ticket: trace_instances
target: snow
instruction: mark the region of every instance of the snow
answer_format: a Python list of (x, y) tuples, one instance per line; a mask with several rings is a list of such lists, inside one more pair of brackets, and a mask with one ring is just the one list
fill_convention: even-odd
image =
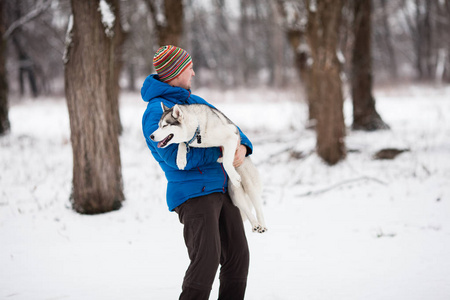
[(69, 18), (66, 35), (65, 38), (65, 49), (63, 55), (63, 60), (64, 64), (67, 64), (69, 60), (68, 53), (72, 43), (73, 33), (73, 15), (71, 14)]
[[(407, 86), (376, 91), (378, 110), (392, 130), (369, 133), (348, 131), (346, 146), (352, 150), (344, 161), (333, 167), (326, 166), (314, 153), (314, 132), (304, 129), (307, 112), (304, 103), (294, 101), (297, 91), (240, 90), (221, 92), (203, 89), (196, 93), (208, 99), (239, 125), (254, 143), (253, 159), (261, 172), (264, 183), (264, 209), (269, 231), (263, 234), (252, 233), (249, 224), (245, 223), (251, 254), (251, 263), (246, 299), (264, 300), (315, 299), (416, 300), (423, 299), (450, 300), (450, 130), (450, 87)], [(168, 212), (165, 200), (165, 178), (146, 147), (140, 128), (141, 118), (145, 105), (138, 94), (121, 94), (121, 114), (124, 131), (120, 139), (123, 177), (126, 200), (119, 211), (97, 216), (80, 215), (71, 210), (68, 198), (71, 192), (72, 160), (68, 114), (64, 99), (44, 98), (13, 103), (10, 108), (11, 133), (0, 138), (0, 295), (0, 299), (177, 299), (188, 259), (177, 214)], [(385, 147), (407, 148), (411, 150), (390, 161), (372, 160), (372, 154)], [(351, 124), (351, 102), (344, 105), (347, 125)], [(218, 284), (216, 279), (210, 299), (217, 298)]]
[(104, 0), (100, 0), (99, 5), (98, 11), (100, 11), (102, 19), (102, 24), (104, 25), (105, 29), (105, 34), (110, 38), (114, 37), (114, 32), (113, 28), (115, 20), (115, 16), (109, 3), (108, 3)]

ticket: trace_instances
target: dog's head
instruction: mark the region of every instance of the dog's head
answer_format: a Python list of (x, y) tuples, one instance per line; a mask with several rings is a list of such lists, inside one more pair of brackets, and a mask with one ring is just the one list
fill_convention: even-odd
[(184, 125), (184, 116), (181, 107), (177, 105), (171, 108), (166, 107), (161, 101), (161, 105), (163, 110), (163, 114), (159, 122), (159, 128), (150, 135), (150, 139), (158, 143), (158, 148), (163, 148), (173, 143), (179, 143), (184, 142), (189, 140), (189, 137), (186, 136), (187, 131)]

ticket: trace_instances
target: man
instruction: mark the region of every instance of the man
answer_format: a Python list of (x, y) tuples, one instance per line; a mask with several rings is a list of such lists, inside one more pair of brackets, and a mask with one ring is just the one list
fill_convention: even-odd
[[(170, 45), (161, 47), (156, 53), (153, 60), (157, 74), (149, 75), (146, 79), (141, 90), (142, 97), (148, 104), (142, 120), (143, 131), (148, 147), (164, 172), (168, 182), (166, 196), (169, 210), (177, 213), (180, 221), (184, 226), (184, 237), (190, 260), (190, 264), (184, 278), (180, 299), (208, 299), (217, 269), (220, 263), (220, 278), (219, 299), (239, 300), (244, 298), (249, 264), (249, 254), (247, 242), (239, 209), (233, 205), (227, 191), (228, 178), (221, 164), (216, 161), (221, 155), (221, 148), (191, 148), (187, 155), (187, 164), (184, 170), (178, 170), (176, 163), (178, 144), (172, 144), (165, 148), (158, 148), (156, 142), (151, 141), (150, 136), (157, 128), (162, 113), (161, 102), (169, 108), (177, 104), (202, 104), (211, 105), (201, 98), (191, 94), (191, 80), (195, 75), (191, 56), (183, 49)], [(252, 154), (252, 144), (240, 130), (241, 144), (237, 147), (234, 162), (235, 167), (239, 166), (247, 155)]]

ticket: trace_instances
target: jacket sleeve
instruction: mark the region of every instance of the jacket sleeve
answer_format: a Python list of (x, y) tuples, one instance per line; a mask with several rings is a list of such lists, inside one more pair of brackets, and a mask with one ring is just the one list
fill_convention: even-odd
[[(148, 146), (159, 163), (164, 163), (170, 167), (178, 170), (178, 167), (176, 161), (178, 150), (178, 144), (172, 144), (164, 148), (157, 148), (157, 142), (150, 140), (150, 135), (158, 128), (158, 124), (162, 113), (159, 103), (157, 105), (149, 106), (144, 114), (142, 122), (143, 132)], [(208, 148), (197, 148), (191, 147), (189, 152), (187, 154), (187, 164), (184, 170), (187, 170), (203, 166), (209, 164), (217, 162), (217, 160), (221, 155), (220, 148), (216, 147)]]
[(247, 137), (241, 130), (239, 127), (237, 127), (240, 133), (241, 143), (242, 145), (246, 146), (247, 150), (247, 152), (246, 156), (248, 156), (252, 154), (253, 150), (253, 146), (251, 142)]

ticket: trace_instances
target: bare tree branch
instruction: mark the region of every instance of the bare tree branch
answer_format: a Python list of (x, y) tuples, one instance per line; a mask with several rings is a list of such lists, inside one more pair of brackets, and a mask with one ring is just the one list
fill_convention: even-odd
[(22, 26), (37, 17), (46, 10), (47, 10), (50, 5), (52, 1), (53, 0), (48, 0), (44, 2), (44, 0), (40, 0), (34, 9), (24, 16), (13, 22), (6, 31), (3, 36), (3, 40), (5, 40), (18, 28)]

